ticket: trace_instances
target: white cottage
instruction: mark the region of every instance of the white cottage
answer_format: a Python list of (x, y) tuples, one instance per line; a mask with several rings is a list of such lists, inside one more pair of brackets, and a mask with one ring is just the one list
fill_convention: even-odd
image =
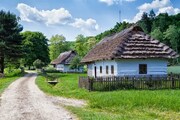
[(126, 29), (121, 32), (116, 34), (109, 37), (107, 37), (102, 40), (83, 58), (81, 62), (87, 64), (88, 70), (88, 76), (94, 77), (121, 76), (139, 76), (144, 75), (142, 76), (151, 75), (166, 75), (167, 73), (167, 67), (168, 59), (178, 57), (178, 54), (176, 52), (166, 45), (154, 39), (150, 36), (144, 33), (141, 27), (135, 25), (128, 28)]
[(71, 50), (72, 51), (67, 51), (60, 54), (57, 59), (56, 59), (51, 62), (51, 66), (52, 64), (56, 69), (57, 70), (63, 72), (83, 72), (83, 68), (81, 67), (78, 69), (72, 69), (70, 68), (71, 60), (78, 54), (76, 52)]

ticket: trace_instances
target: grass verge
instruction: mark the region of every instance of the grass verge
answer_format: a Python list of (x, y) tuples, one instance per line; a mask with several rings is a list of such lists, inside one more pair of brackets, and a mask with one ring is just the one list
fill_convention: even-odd
[(40, 89), (49, 94), (57, 96), (62, 96), (71, 98), (84, 99), (88, 101), (88, 106), (82, 108), (70, 107), (66, 107), (70, 110), (75, 114), (82, 120), (112, 120), (110, 119), (117, 120), (121, 119), (124, 120), (150, 120), (154, 119), (163, 120), (176, 119), (180, 119), (180, 101), (179, 97), (180, 95), (180, 91), (178, 90), (124, 90), (108, 92), (88, 92), (87, 90), (78, 88), (78, 76), (85, 76), (85, 74), (72, 74), (54, 73), (49, 74), (51, 75), (60, 77), (59, 83), (54, 86), (50, 85), (46, 82), (44, 77), (40, 75), (37, 79), (36, 82)]
[(0, 78), (0, 95), (5, 89), (6, 88), (14, 81), (20, 77), (21, 77), (26, 73), (20, 73), (22, 74), (17, 74), (12, 76), (10, 75), (5, 76), (7, 77)]

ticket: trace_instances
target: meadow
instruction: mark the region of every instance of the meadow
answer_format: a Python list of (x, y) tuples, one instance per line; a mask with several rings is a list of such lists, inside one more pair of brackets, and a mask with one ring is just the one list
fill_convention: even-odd
[(47, 83), (44, 76), (39, 75), (36, 82), (40, 89), (49, 94), (56, 96), (62, 96), (70, 98), (84, 99), (88, 102), (87, 106), (83, 108), (79, 108), (67, 106), (67, 108), (73, 113), (77, 115), (80, 119), (85, 120), (112, 120), (110, 119), (117, 120), (132, 120), (130, 119), (137, 120), (153, 120), (151, 119), (166, 120), (173, 119), (175, 120), (180, 119), (180, 100), (179, 98), (180, 94), (180, 90), (173, 90), (169, 89), (165, 90), (122, 90), (107, 92), (90, 92), (84, 89), (78, 88), (78, 76), (86, 76), (86, 74), (79, 74), (57, 73), (49, 73), (49, 75), (55, 76), (59, 76), (59, 82), (57, 85), (53, 86)]

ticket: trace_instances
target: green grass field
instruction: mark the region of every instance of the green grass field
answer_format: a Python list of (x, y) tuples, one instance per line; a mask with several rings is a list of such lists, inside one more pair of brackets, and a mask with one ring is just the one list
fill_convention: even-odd
[(71, 110), (75, 114), (82, 120), (112, 120), (110, 119), (117, 120), (150, 120), (154, 119), (163, 120), (168, 120), (170, 119), (175, 120), (180, 119), (180, 90), (127, 90), (123, 90), (107, 92), (88, 92), (87, 90), (78, 88), (78, 76), (83, 76), (86, 74), (70, 74), (54, 73), (50, 75), (61, 77), (60, 78), (59, 82), (56, 86), (52, 86), (45, 82), (45, 78), (43, 76), (39, 76), (36, 81), (36, 82), (40, 89), (51, 95), (68, 97), (71, 98), (83, 99), (87, 100), (88, 104), (85, 108), (67, 107), (67, 109)]

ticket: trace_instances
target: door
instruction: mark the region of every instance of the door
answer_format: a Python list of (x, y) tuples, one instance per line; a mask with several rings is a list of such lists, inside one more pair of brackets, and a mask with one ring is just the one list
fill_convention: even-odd
[(94, 70), (94, 75), (96, 79), (96, 70), (97, 72), (96, 67), (95, 65)]

